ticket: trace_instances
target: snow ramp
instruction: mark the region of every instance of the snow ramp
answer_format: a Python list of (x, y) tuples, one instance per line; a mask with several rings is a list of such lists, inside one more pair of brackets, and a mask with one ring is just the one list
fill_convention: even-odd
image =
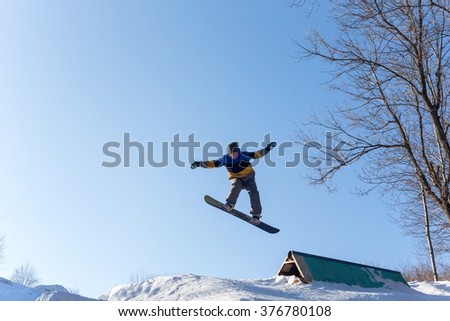
[(398, 285), (404, 285), (409, 286), (403, 277), (400, 272), (392, 270), (350, 262), (310, 254), (294, 251), (290, 251), (287, 256), (280, 269), (277, 275), (282, 275), (289, 276), (294, 275), (300, 278), (302, 282), (307, 283), (315, 281), (319, 281), (335, 283), (343, 283), (349, 285), (357, 285), (366, 288), (371, 288), (390, 287)]

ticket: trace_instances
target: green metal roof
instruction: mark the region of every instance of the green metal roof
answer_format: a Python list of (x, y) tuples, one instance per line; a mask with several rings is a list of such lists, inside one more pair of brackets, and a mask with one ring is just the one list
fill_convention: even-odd
[(392, 270), (350, 262), (296, 251), (290, 251), (279, 271), (278, 275), (296, 275), (306, 282), (319, 281), (337, 283), (342, 283), (350, 285), (358, 285), (365, 288), (374, 287), (376, 288), (388, 286), (390, 282), (399, 282), (403, 284), (408, 285), (406, 281), (403, 277), (400, 272)]

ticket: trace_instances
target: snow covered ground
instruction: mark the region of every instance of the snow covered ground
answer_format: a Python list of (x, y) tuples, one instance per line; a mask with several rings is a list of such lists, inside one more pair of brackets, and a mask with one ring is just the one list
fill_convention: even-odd
[(372, 289), (367, 289), (356, 286), (350, 286), (343, 284), (336, 284), (320, 282), (314, 282), (310, 284), (303, 284), (294, 277), (275, 277), (267, 279), (251, 280), (234, 280), (192, 275), (181, 275), (177, 276), (161, 276), (153, 278), (139, 284), (129, 284), (116, 287), (100, 298), (104, 300), (194, 300), (198, 301), (217, 300), (244, 301), (271, 300), (275, 301), (294, 300), (303, 301), (326, 300), (444, 300), (450, 300), (450, 282), (426, 283), (422, 282), (412, 283), (410, 287), (397, 283), (390, 284), (388, 288)]
[(70, 293), (65, 287), (58, 285), (41, 285), (34, 287), (29, 287), (21, 285), (0, 277), (0, 301), (82, 301), (91, 300), (93, 299)]
[[(283, 301), (287, 300), (306, 301), (324, 300), (347, 301), (411, 301), (450, 301), (450, 282), (412, 282), (409, 287), (402, 284), (393, 283), (384, 288), (370, 289), (353, 286), (320, 282), (314, 282), (310, 284), (303, 284), (294, 277), (275, 277), (267, 279), (241, 280), (236, 280), (194, 275), (162, 276), (158, 276), (137, 284), (119, 285), (98, 299), (114, 301), (142, 300), (163, 301), (169, 300), (174, 301), (251, 301), (264, 300)], [(69, 301), (92, 300), (92, 299), (69, 293), (64, 287), (57, 285), (48, 286), (26, 287), (0, 277), (0, 300), (7, 301), (31, 301), (35, 300), (52, 301)]]

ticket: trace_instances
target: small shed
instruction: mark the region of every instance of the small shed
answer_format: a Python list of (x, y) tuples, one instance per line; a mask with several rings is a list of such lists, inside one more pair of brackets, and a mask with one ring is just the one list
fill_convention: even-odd
[(294, 251), (289, 251), (287, 256), (277, 274), (288, 276), (294, 275), (298, 277), (305, 283), (309, 283), (315, 281), (319, 281), (335, 283), (343, 283), (349, 285), (356, 285), (367, 288), (391, 287), (394, 283), (408, 286), (408, 284), (399, 271), (392, 270), (371, 266), (350, 262)]

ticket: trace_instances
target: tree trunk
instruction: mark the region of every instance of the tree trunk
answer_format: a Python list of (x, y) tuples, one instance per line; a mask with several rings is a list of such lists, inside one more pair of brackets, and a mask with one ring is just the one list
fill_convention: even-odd
[(423, 209), (425, 221), (426, 235), (429, 252), (434, 281), (439, 281), (439, 279), (436, 265), (435, 258), (432, 241), (431, 237), (429, 219), (429, 215), (425, 191), (424, 191), (422, 187), (422, 199)]

